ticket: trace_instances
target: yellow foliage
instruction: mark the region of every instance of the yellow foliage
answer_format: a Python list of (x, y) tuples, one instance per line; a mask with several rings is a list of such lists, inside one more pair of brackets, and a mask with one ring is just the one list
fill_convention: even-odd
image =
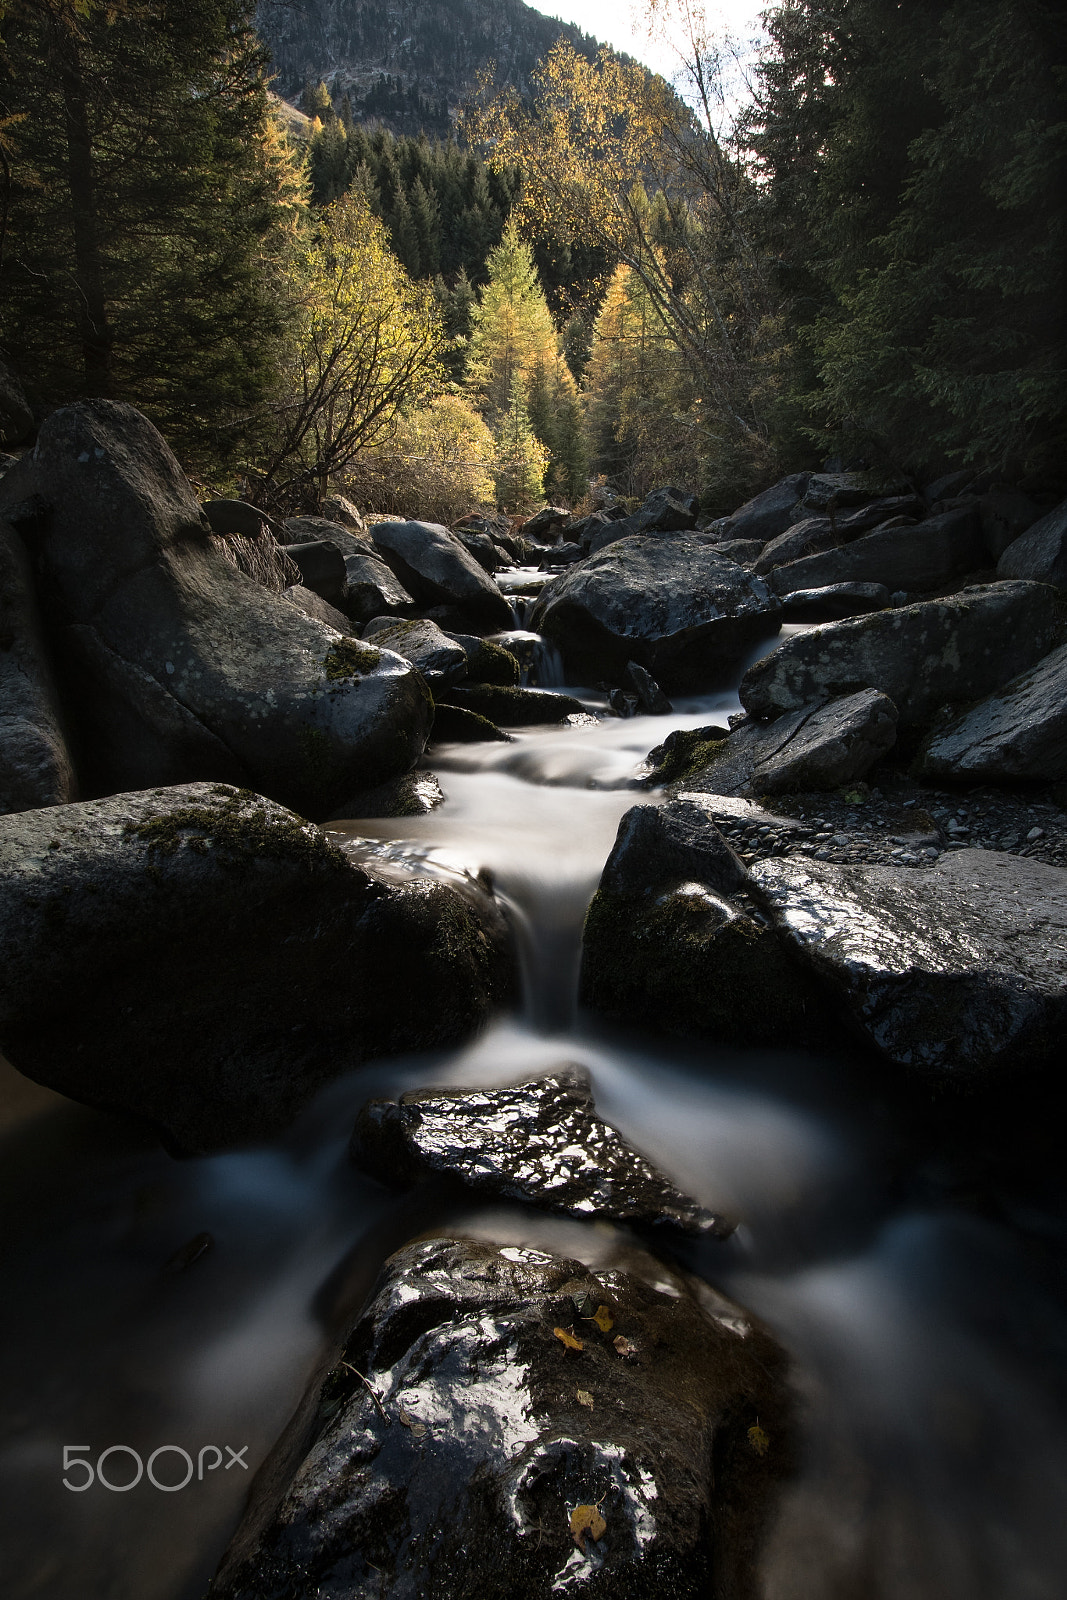
[(568, 1331), (558, 1326), (553, 1329), (555, 1337), (561, 1341), (565, 1348), (580, 1351), (584, 1349), (583, 1341)]
[(575, 1543), (584, 1555), (589, 1553), (584, 1541), (587, 1534), (593, 1542), (598, 1542), (603, 1536), (606, 1530), (607, 1524), (596, 1505), (578, 1505), (571, 1514), (569, 1520), (570, 1530)]
[(462, 396), (446, 393), (398, 420), (388, 443), (378, 450), (363, 453), (352, 463), (345, 480), (346, 488), (359, 503), (371, 510), (451, 524), (466, 513), (495, 505), (493, 473), (496, 449), (492, 434), (474, 407)]

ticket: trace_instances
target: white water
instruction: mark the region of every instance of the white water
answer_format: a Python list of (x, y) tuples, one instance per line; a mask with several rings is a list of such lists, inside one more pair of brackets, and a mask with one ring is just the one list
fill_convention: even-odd
[[(512, 744), (452, 748), (436, 760), (447, 802), (427, 818), (354, 823), (346, 830), (438, 871), (490, 872), (521, 933), (525, 1007), (461, 1049), (381, 1063), (331, 1084), (286, 1141), (269, 1149), (177, 1164), (119, 1122), (48, 1095), (4, 1140), (5, 1442), (0, 1453), (4, 1595), (49, 1600), (191, 1600), (201, 1592), (238, 1515), (247, 1476), (220, 1471), (172, 1496), (141, 1483), (127, 1494), (62, 1488), (62, 1445), (157, 1447), (247, 1444), (251, 1466), (263, 1458), (299, 1396), (329, 1327), (357, 1307), (384, 1256), (430, 1220), (353, 1173), (344, 1154), (350, 1124), (365, 1098), (421, 1084), (504, 1083), (571, 1060), (589, 1069), (601, 1111), (699, 1200), (742, 1219), (734, 1240), (696, 1249), (691, 1264), (768, 1320), (795, 1358), (802, 1459), (768, 1542), (764, 1600), (1060, 1600), (1067, 1571), (1067, 1451), (1055, 1371), (1067, 1344), (1067, 1317), (1037, 1242), (1062, 1237), (1062, 1221), (1048, 1210), (1021, 1218), (1027, 1234), (937, 1201), (934, 1185), (900, 1185), (898, 1135), (850, 1084), (844, 1064), (784, 1053), (728, 1051), (605, 1027), (574, 1011), (580, 919), (624, 810), (651, 797), (631, 788), (637, 761), (672, 728), (723, 719), (737, 701), (726, 694), (680, 707), (672, 717), (528, 732)], [(613, 1246), (610, 1230), (543, 1218), (519, 1208), (474, 1209), (454, 1224), (504, 1242), (527, 1242), (596, 1260)], [(163, 1270), (174, 1251), (205, 1230), (215, 1248), (182, 1272)]]

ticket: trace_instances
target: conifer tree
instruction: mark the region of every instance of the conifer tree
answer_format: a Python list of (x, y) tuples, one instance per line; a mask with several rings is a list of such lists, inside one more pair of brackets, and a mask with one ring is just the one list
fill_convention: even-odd
[(545, 471), (548, 463), (548, 452), (535, 435), (528, 414), (522, 377), (517, 371), (512, 380), (507, 406), (500, 418), (496, 436), (497, 454), (494, 478), (498, 504), (510, 513), (520, 511), (537, 502), (543, 495)]

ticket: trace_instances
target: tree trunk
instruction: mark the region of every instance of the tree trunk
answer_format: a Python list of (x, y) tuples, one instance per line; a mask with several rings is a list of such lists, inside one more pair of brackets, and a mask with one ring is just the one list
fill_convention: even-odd
[(114, 334), (109, 321), (93, 165), (93, 150), (87, 95), (78, 41), (67, 32), (54, 31), (54, 37), (64, 109), (67, 150), (67, 173), (73, 230), (75, 279), (79, 301), (78, 310), (86, 389), (91, 394), (113, 398), (113, 354)]

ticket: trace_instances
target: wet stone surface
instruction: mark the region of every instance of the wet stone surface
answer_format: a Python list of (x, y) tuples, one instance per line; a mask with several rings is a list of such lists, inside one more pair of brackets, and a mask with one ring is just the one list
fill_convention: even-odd
[(647, 1226), (670, 1225), (692, 1234), (726, 1237), (735, 1224), (711, 1213), (680, 1191), (597, 1116), (588, 1079), (577, 1069), (567, 1069), (510, 1088), (410, 1091), (395, 1101), (373, 1100), (361, 1111), (352, 1137), (351, 1154), (358, 1167), (388, 1184), (412, 1183), (434, 1176), (448, 1176), (485, 1195), (527, 1202), (562, 1214)]
[(790, 1464), (782, 1350), (739, 1307), (670, 1274), (648, 1259), (651, 1282), (631, 1271), (590, 1271), (578, 1262), (534, 1250), (434, 1238), (407, 1247), (388, 1260), (370, 1304), (321, 1379), (313, 1381), (293, 1422), (257, 1478), (249, 1508), (211, 1589), (212, 1600), (380, 1600), (537, 1599), (562, 1594), (630, 1600), (660, 1596), (755, 1600), (754, 1560), (776, 1483)]

